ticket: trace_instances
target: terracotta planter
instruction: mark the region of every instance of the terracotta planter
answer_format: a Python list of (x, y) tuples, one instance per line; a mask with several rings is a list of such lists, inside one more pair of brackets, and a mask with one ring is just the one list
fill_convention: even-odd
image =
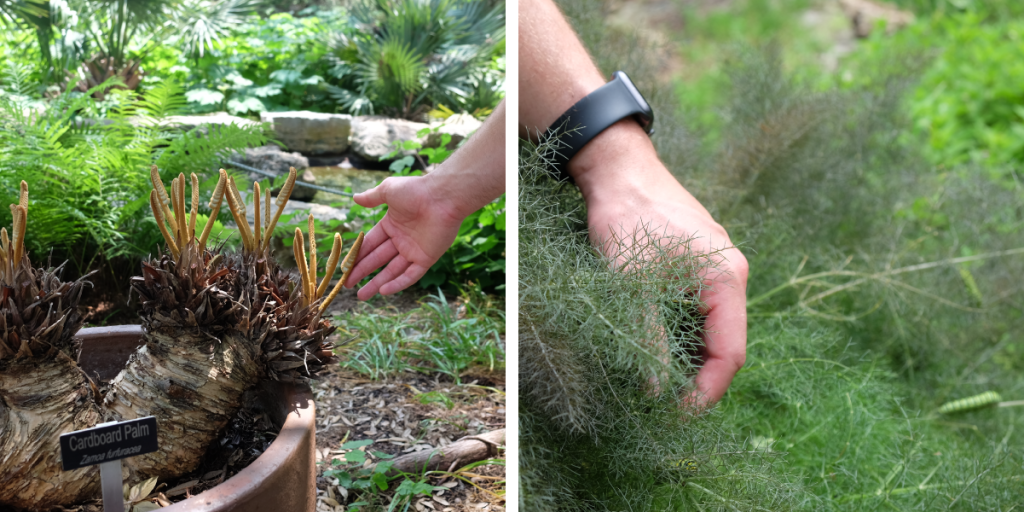
[[(315, 407), (309, 387), (274, 383), (261, 386), (261, 396), (274, 424), (281, 427), (279, 434), (266, 451), (247, 467), (221, 484), (189, 499), (163, 509), (169, 512), (228, 511), (314, 511), (316, 498), (315, 441)], [(105, 380), (113, 379), (140, 343), (143, 332), (140, 325), (125, 325), (81, 329), (76, 337), (83, 340), (78, 362), (89, 375)]]

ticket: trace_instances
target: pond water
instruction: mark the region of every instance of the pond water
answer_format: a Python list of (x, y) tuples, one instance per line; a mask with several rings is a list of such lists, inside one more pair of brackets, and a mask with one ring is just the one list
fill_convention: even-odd
[[(317, 185), (344, 191), (345, 187), (352, 187), (352, 191), (356, 193), (365, 191), (375, 186), (381, 181), (391, 175), (390, 171), (369, 170), (350, 167), (328, 166), (330, 167), (310, 167), (309, 169), (315, 175)], [(322, 191), (318, 191), (311, 202), (326, 205), (339, 202), (349, 202), (351, 198)]]

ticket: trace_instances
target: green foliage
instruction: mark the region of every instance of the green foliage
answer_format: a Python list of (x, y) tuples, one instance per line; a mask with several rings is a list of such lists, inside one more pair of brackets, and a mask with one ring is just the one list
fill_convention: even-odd
[(250, 17), (202, 57), (196, 58), (171, 46), (160, 47), (145, 60), (145, 65), (157, 76), (170, 77), (188, 84), (187, 96), (191, 109), (196, 112), (227, 111), (234, 114), (247, 114), (268, 111), (293, 110), (334, 111), (335, 104), (323, 87), (330, 68), (326, 59), (327, 49), (323, 42), (329, 31), (352, 31), (342, 11), (318, 11), (316, 16), (298, 18), (283, 12), (264, 18)]
[[(68, 71), (75, 75), (80, 64), (92, 57), (110, 58), (102, 67), (115, 73), (130, 66), (132, 60), (146, 55), (155, 47), (166, 44), (178, 46), (187, 54), (200, 56), (216, 41), (254, 9), (257, 3), (252, 0), (211, 1), (207, 0), (165, 0), (144, 2), (124, 0), (75, 0), (56, 2), (28, 1), (0, 2), (0, 22), (7, 20), (8, 27), (16, 26), (27, 32), (31, 31), (39, 56), (43, 59), (41, 77), (45, 83), (68, 85)], [(22, 46), (21, 53), (32, 51)]]
[(190, 108), (198, 112), (225, 110), (239, 115), (266, 111), (305, 110), (359, 114), (388, 114), (417, 119), (440, 102), (470, 112), (494, 107), (504, 95), (504, 5), (486, 0), (437, 0), (430, 2), (364, 2), (353, 5), (351, 13), (341, 9), (305, 9), (300, 17), (280, 12), (264, 18), (248, 18), (201, 57), (168, 45), (154, 50), (143, 63), (155, 76), (170, 77), (188, 84)]
[[(395, 457), (378, 451), (373, 452), (374, 456), (381, 460), (371, 468), (362, 467), (367, 458), (365, 448), (374, 443), (371, 440), (345, 442), (339, 449), (350, 450), (345, 455), (345, 460), (331, 459), (330, 468), (323, 471), (324, 478), (333, 478), (337, 480), (340, 487), (362, 493), (370, 496), (372, 501), (372, 496), (388, 489), (390, 479), (387, 474), (394, 464), (389, 459)], [(351, 510), (359, 510), (364, 507), (372, 504), (357, 497), (353, 502), (347, 504)]]
[(1024, 14), (1024, 5), (1014, 0), (892, 0), (893, 5), (910, 10), (920, 15), (945, 14), (954, 14), (968, 12), (983, 14), (990, 19), (1003, 19), (1018, 16)]
[[(263, 145), (266, 140), (262, 129), (230, 125), (208, 130), (201, 127), (187, 131), (162, 123), (167, 116), (175, 114), (183, 103), (180, 87), (170, 81), (153, 87), (144, 98), (127, 91), (115, 91), (113, 104), (104, 117), (90, 95), (66, 93), (52, 101), (43, 110), (25, 110), (19, 102), (0, 97), (0, 197), (16, 197), (20, 180), (27, 180), (31, 193), (28, 246), (37, 261), (43, 261), (53, 248), (70, 259), (84, 272), (98, 258), (138, 257), (156, 252), (162, 238), (149, 210), (149, 166), (157, 164), (165, 180), (182, 172), (210, 176), (227, 153), (252, 145)], [(10, 225), (10, 213), (3, 209), (0, 213), (0, 224)], [(212, 185), (203, 189), (212, 192)]]
[(505, 194), (467, 217), (463, 222), (452, 246), (429, 270), (420, 282), (421, 287), (448, 285), (458, 286), (462, 283), (476, 284), (488, 290), (504, 290), (506, 273), (505, 245), (506, 229), (506, 215)]
[[(638, 226), (633, 242), (618, 246), (619, 255), (631, 264), (618, 269), (591, 247), (584, 229), (586, 213), (577, 189), (557, 184), (557, 173), (540, 158), (546, 148), (527, 147), (520, 153), (520, 305), (520, 367), (521, 510), (675, 510), (695, 504), (708, 510), (765, 508), (773, 510), (785, 505), (787, 492), (771, 475), (776, 456), (742, 450), (715, 419), (680, 403), (679, 396), (688, 393), (697, 361), (694, 349), (700, 346), (700, 315), (693, 308), (681, 315), (674, 305), (684, 301), (692, 305), (692, 290), (703, 286), (696, 276), (713, 264), (711, 258), (689, 253), (686, 239), (659, 237), (657, 226)], [(667, 461), (686, 458), (698, 461), (703, 477), (684, 481)], [(651, 340), (666, 339), (667, 349), (661, 349)], [(657, 387), (647, 384), (656, 377)]]
[(938, 14), (923, 20), (890, 37), (878, 35), (868, 42), (849, 65), (846, 81), (856, 81), (860, 75), (872, 75), (870, 70), (891, 60), (891, 55), (914, 53), (932, 57), (909, 104), (909, 112), (916, 126), (927, 138), (925, 154), (933, 164), (945, 168), (970, 162), (987, 164), (996, 174), (1009, 174), (1011, 167), (1024, 162), (1024, 96), (1019, 89), (1024, 72), (1021, 62), (1024, 57), (1024, 41), (1020, 35), (1024, 29), (1024, 21), (1017, 19), (987, 23), (983, 15), (970, 12), (950, 16)]
[[(901, 97), (917, 85), (903, 72), (881, 67), (838, 90), (814, 93), (782, 71), (781, 62), (769, 58), (745, 57), (731, 73), (724, 150), (710, 149), (706, 167), (686, 170), (702, 201), (730, 226), (731, 235), (745, 242), (752, 272), (748, 288), (750, 323), (748, 363), (723, 401), (722, 414), (749, 439), (772, 439), (776, 451), (787, 453), (789, 481), (807, 484), (799, 509), (860, 510), (887, 507), (903, 510), (931, 509), (942, 503), (956, 510), (999, 510), (1015, 500), (1008, 486), (1020, 475), (1021, 464), (1007, 429), (1021, 418), (1019, 411), (974, 413), (970, 435), (964, 425), (929, 416), (944, 402), (990, 390), (1023, 390), (1024, 380), (989, 363), (986, 350), (1002, 352), (1022, 320), (1019, 311), (992, 296), (1018, 297), (1024, 292), (1018, 284), (995, 285), (1022, 270), (1019, 191), (993, 185), (978, 168), (954, 168), (938, 176), (914, 145), (910, 120), (903, 115)], [(685, 162), (682, 148), (673, 148), (665, 157)], [(969, 265), (970, 280), (964, 279), (963, 265)]]
[(745, 46), (777, 45), (789, 69), (804, 75), (813, 76), (823, 67), (822, 55), (830, 51), (835, 44), (836, 34), (849, 31), (849, 20), (842, 16), (835, 18), (822, 17), (813, 23), (805, 23), (803, 15), (810, 9), (822, 9), (828, 4), (812, 0), (737, 0), (713, 9), (704, 8), (698, 5), (686, 5), (680, 10), (686, 29), (672, 35), (678, 41), (676, 51), (686, 64), (676, 78), (675, 88), (678, 102), (672, 109), (685, 111), (685, 118), (698, 120), (697, 124), (709, 132), (706, 142), (717, 143), (722, 117), (710, 105), (720, 105), (728, 99), (722, 94), (729, 83), (723, 66), (736, 55), (738, 49)]
[(504, 367), (504, 311), (492, 303), (492, 299), (477, 290), (466, 293), (456, 309), (440, 291), (417, 309), (404, 314), (382, 311), (378, 308), (362, 305), (357, 310), (337, 318), (339, 325), (345, 325), (348, 331), (359, 337), (359, 341), (351, 346), (341, 364), (373, 379), (380, 379), (392, 374), (410, 370), (444, 374), (457, 383), (461, 383), (461, 376), (468, 370), (502, 371)]
[(330, 43), (333, 66), (330, 75), (339, 82), (327, 88), (345, 111), (362, 114), (382, 113), (411, 119), (420, 117), (439, 103), (471, 112), (479, 108), (493, 108), (500, 100), (504, 83), (504, 2), (487, 0), (361, 0), (352, 6), (353, 23), (362, 29), (350, 34), (337, 34)]
[[(531, 149), (520, 159), (520, 323), (522, 510), (778, 510), (1007, 510), (1020, 503), (1024, 443), (1015, 431), (1024, 419), (1021, 407), (980, 408), (949, 416), (936, 414), (942, 404), (992, 391), (1011, 401), (1023, 395), (1020, 299), (1024, 298), (1024, 235), (1020, 185), (988, 180), (997, 170), (990, 161), (936, 170), (918, 148), (904, 98), (918, 102), (916, 74), (929, 69), (918, 48), (894, 45), (880, 65), (853, 68), (849, 78), (822, 90), (833, 78), (786, 71), (778, 51), (740, 52), (723, 68), (716, 103), (701, 106), (716, 113), (717, 135), (701, 141), (696, 135), (707, 132), (700, 118), (685, 127), (672, 109), (674, 100), (652, 87), (657, 70), (637, 44), (610, 37), (579, 3), (563, 4), (603, 69), (613, 71), (629, 61), (636, 81), (659, 113), (658, 153), (743, 247), (749, 262), (747, 363), (714, 413), (683, 424), (657, 408), (594, 408), (613, 391), (618, 403), (652, 399), (636, 371), (619, 381), (591, 383), (586, 376), (621, 360), (644, 323), (661, 291), (636, 291), (617, 276), (614, 288), (604, 283), (607, 266), (586, 244), (583, 204), (572, 188), (554, 188)], [(698, 473), (660, 486), (656, 476), (665, 463), (689, 458), (698, 463)], [(701, 449), (645, 458), (638, 454), (664, 452), (670, 444), (632, 442), (638, 433), (661, 432), (668, 443), (705, 443)], [(595, 311), (575, 304), (587, 295), (611, 325), (598, 330)], [(727, 465), (702, 457), (736, 451)], [(695, 319), (672, 320), (665, 315), (667, 333)], [(598, 434), (565, 434), (599, 422)], [(671, 364), (695, 364), (683, 349)], [(743, 481), (719, 489), (727, 475)], [(663, 409), (686, 413), (667, 400)], [(651, 245), (641, 229), (640, 248)], [(637, 365), (641, 355), (623, 363)]]
[(428, 405), (432, 403), (440, 403), (450, 410), (454, 407), (454, 402), (446, 393), (439, 391), (432, 391), (418, 395), (417, 398), (421, 404)]

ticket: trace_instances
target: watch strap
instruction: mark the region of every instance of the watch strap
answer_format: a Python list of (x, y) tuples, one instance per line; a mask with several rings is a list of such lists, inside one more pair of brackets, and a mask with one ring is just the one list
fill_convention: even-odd
[(546, 131), (543, 140), (548, 141), (557, 139), (549, 155), (554, 165), (561, 173), (564, 178), (569, 178), (567, 164), (588, 142), (609, 127), (624, 118), (631, 116), (644, 117), (637, 122), (650, 134), (651, 111), (649, 105), (639, 103), (630, 89), (631, 84), (621, 71), (615, 73), (615, 78), (592, 92), (580, 100), (559, 117)]

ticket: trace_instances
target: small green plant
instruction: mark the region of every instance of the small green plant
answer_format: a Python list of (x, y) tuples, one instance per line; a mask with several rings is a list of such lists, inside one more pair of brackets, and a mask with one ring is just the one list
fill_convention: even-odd
[(372, 452), (373, 457), (379, 461), (371, 467), (366, 467), (367, 455), (365, 448), (373, 444), (372, 440), (345, 442), (340, 448), (347, 451), (344, 461), (332, 458), (329, 469), (323, 471), (324, 478), (336, 478), (339, 487), (355, 492), (354, 500), (346, 504), (349, 510), (375, 509), (375, 504), (383, 497), (382, 493), (389, 490), (392, 481), (402, 479), (401, 483), (395, 488), (387, 507), (386, 511), (401, 510), (408, 510), (413, 499), (418, 496), (429, 496), (431, 492), (448, 488), (429, 485), (426, 475), (416, 475), (392, 470), (394, 456), (378, 451)]
[(439, 403), (444, 405), (447, 409), (451, 410), (454, 406), (454, 402), (446, 393), (439, 391), (432, 391), (430, 392), (424, 393), (417, 395), (417, 399), (421, 404), (428, 405), (432, 403)]
[[(342, 367), (347, 367), (375, 380), (379, 380), (391, 375), (403, 372), (412, 368), (401, 348), (403, 343), (393, 338), (382, 337), (379, 332), (371, 334), (371, 338), (360, 341), (359, 349), (341, 363)], [(368, 315), (367, 321), (386, 321), (384, 316)], [(360, 330), (361, 334), (367, 331)], [(350, 328), (356, 326), (350, 324)]]
[(500, 311), (494, 310), (488, 313), (480, 312), (473, 303), (467, 302), (458, 310), (454, 309), (440, 290), (423, 305), (426, 315), (424, 336), (435, 341), (421, 345), (423, 353), (435, 369), (453, 378), (456, 383), (461, 383), (460, 374), (471, 366), (481, 366), (492, 372), (503, 364), (504, 353), (501, 342), (501, 333), (504, 329), (504, 314)]

